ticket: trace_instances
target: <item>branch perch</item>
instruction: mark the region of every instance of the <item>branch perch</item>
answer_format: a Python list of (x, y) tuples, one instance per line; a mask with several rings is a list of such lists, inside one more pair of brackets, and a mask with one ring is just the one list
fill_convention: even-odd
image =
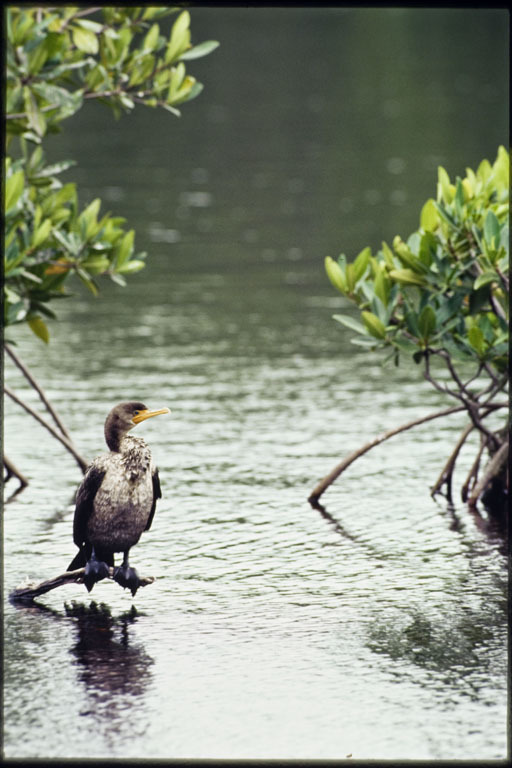
[[(20, 585), (12, 591), (9, 596), (10, 601), (14, 603), (18, 602), (25, 603), (30, 603), (38, 596), (69, 583), (83, 583), (83, 577), (85, 572), (85, 568), (81, 568), (73, 571), (68, 571), (56, 577), (39, 583), (29, 582)], [(155, 581), (155, 577), (139, 577), (140, 582), (138, 586), (142, 587), (147, 586)], [(113, 580), (114, 569), (110, 566), (108, 579)]]

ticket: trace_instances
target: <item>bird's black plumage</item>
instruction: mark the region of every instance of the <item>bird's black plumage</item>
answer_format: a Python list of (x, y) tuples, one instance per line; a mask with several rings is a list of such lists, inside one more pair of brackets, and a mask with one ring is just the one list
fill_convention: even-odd
[(134, 595), (139, 585), (137, 572), (129, 566), (128, 557), (129, 551), (138, 541), (142, 533), (150, 528), (154, 517), (157, 499), (162, 498), (158, 472), (153, 464), (150, 451), (146, 443), (140, 438), (127, 435), (128, 431), (141, 421), (156, 415), (169, 412), (167, 408), (151, 411), (141, 402), (130, 402), (120, 404), (111, 410), (105, 422), (105, 437), (110, 453), (99, 456), (91, 463), (77, 492), (73, 528), (73, 540), (80, 550), (67, 568), (73, 570), (85, 566), (84, 582), (90, 592), (95, 582), (109, 574), (108, 566), (114, 566), (114, 552), (124, 552), (123, 564), (114, 570), (114, 577), (122, 586), (128, 587)]

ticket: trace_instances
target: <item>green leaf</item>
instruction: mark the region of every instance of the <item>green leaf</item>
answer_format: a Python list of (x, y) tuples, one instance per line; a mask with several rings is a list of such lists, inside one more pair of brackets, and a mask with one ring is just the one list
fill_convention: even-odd
[(327, 256), (324, 262), (327, 275), (332, 285), (343, 294), (345, 294), (347, 290), (347, 281), (344, 273), (339, 265), (329, 256)]
[(150, 52), (156, 49), (159, 37), (159, 25), (156, 23), (151, 26), (151, 27), (145, 37), (143, 42), (142, 49), (147, 52)]
[(426, 202), (421, 210), (420, 219), (420, 227), (426, 232), (433, 232), (439, 226), (439, 215), (434, 200), (430, 198)]
[(76, 25), (93, 32), (96, 34), (100, 34), (104, 29), (104, 25), (98, 22), (93, 21), (88, 19), (76, 19), (74, 22)]
[(92, 294), (96, 296), (98, 293), (98, 289), (96, 285), (92, 279), (91, 281), (89, 274), (79, 266), (76, 271), (79, 277), (84, 284)]
[(478, 326), (474, 325), (468, 330), (468, 339), (470, 344), (480, 357), (485, 354), (485, 344), (484, 335), (481, 329)]
[(108, 258), (100, 256), (93, 256), (87, 258), (81, 265), (89, 274), (93, 276), (101, 274), (107, 271), (110, 266), (110, 262)]
[(457, 213), (459, 217), (462, 217), (462, 211), (464, 203), (464, 189), (460, 177), (457, 177), (455, 195), (454, 199)]
[(46, 46), (43, 41), (43, 43), (39, 44), (31, 54), (29, 58), (29, 64), (28, 68), (31, 75), (37, 74), (41, 69), (46, 61), (48, 57), (48, 51)]
[(391, 249), (385, 241), (383, 241), (381, 247), (384, 258), (387, 265), (390, 269), (394, 269), (396, 265), (393, 253)]
[(184, 53), (182, 53), (180, 58), (183, 60), (190, 60), (199, 58), (207, 55), (217, 48), (219, 46), (219, 42), (212, 40), (206, 41), (191, 48)]
[(129, 86), (140, 84), (150, 76), (154, 69), (155, 63), (155, 57), (151, 54), (146, 54), (134, 67), (129, 82)]
[(101, 206), (101, 199), (95, 198), (78, 217), (78, 222), (82, 229), (82, 235), (84, 240), (90, 239), (96, 232), (98, 228), (97, 216)]
[(435, 235), (431, 231), (426, 231), (420, 239), (419, 256), (421, 262), (428, 268), (431, 266), (433, 258), (436, 253), (437, 245), (438, 241)]
[(441, 198), (446, 205), (450, 204), (453, 198), (450, 188), (450, 180), (448, 175), (445, 169), (441, 166), (439, 166), (438, 171), (438, 202)]
[(38, 336), (43, 342), (48, 343), (50, 338), (48, 329), (45, 323), (40, 316), (35, 316), (27, 319), (28, 324), (29, 326), (36, 336)]
[(360, 252), (356, 258), (353, 263), (354, 279), (356, 284), (363, 276), (368, 266), (370, 259), (371, 255), (371, 251), (370, 247), (366, 247)]
[(115, 263), (116, 269), (118, 269), (126, 263), (132, 254), (135, 234), (135, 230), (131, 229), (125, 234), (116, 248)]
[[(202, 92), (204, 85), (196, 81), (192, 83), (185, 100), (190, 101), (198, 96)], [(193, 78), (190, 79), (193, 80)]]
[(377, 297), (380, 299), (384, 306), (387, 306), (389, 300), (391, 284), (386, 272), (383, 268), (379, 268), (376, 274), (374, 282), (374, 291)]
[(419, 327), (418, 316), (414, 311), (409, 311), (405, 313), (405, 319), (408, 330), (413, 336), (417, 338), (421, 337), (421, 333)]
[(16, 205), (23, 191), (25, 178), (23, 170), (19, 170), (14, 173), (6, 180), (5, 189), (5, 211), (7, 212)]
[(37, 136), (42, 137), (46, 131), (46, 121), (44, 116), (38, 106), (33, 93), (28, 86), (25, 86), (24, 91), (24, 97), (25, 109), (27, 113), (29, 126), (32, 128)]
[(485, 183), (491, 174), (492, 172), (492, 168), (488, 160), (484, 158), (479, 165), (476, 174), (478, 179)]
[(485, 272), (478, 276), (474, 282), (473, 287), (474, 290), (478, 290), (479, 288), (492, 282), (499, 282), (499, 277), (496, 272), (492, 271), (487, 271), (489, 272)]
[(123, 274), (129, 274), (134, 273), (139, 271), (145, 267), (145, 262), (139, 259), (132, 259), (120, 268), (117, 269), (117, 272)]
[(500, 227), (498, 219), (492, 210), (489, 210), (484, 223), (484, 237), (489, 246), (493, 248), (497, 247), (500, 240)]
[(39, 248), (42, 243), (47, 239), (51, 232), (52, 228), (52, 223), (51, 219), (45, 219), (43, 222), (34, 233), (32, 240), (31, 247), (35, 249)]
[(391, 270), (389, 273), (389, 277), (394, 281), (406, 285), (410, 285), (425, 286), (426, 284), (425, 280), (417, 273), (409, 269), (403, 269), (399, 270)]
[(166, 64), (171, 63), (180, 57), (186, 50), (189, 46), (190, 42), (190, 32), (189, 28), (190, 22), (190, 15), (188, 11), (184, 10), (178, 17), (174, 23), (171, 32), (164, 59)]
[(349, 315), (337, 314), (333, 315), (333, 319), (351, 329), (361, 334), (367, 335), (367, 331), (365, 327), (359, 322)]
[(356, 281), (355, 271), (353, 263), (348, 263), (345, 271), (345, 275), (347, 286), (348, 291), (351, 295), (354, 292)]
[(180, 62), (176, 67), (171, 68), (171, 73), (167, 98), (168, 102), (172, 102), (178, 91), (185, 77), (186, 72), (185, 65)]
[(33, 91), (45, 101), (48, 105), (56, 108), (60, 108), (59, 120), (70, 116), (81, 108), (83, 101), (83, 93), (81, 89), (71, 92), (66, 89), (66, 88), (45, 82), (35, 82), (32, 86)]
[[(424, 273), (428, 271), (428, 267), (415, 255), (413, 254), (409, 245), (404, 243), (398, 234), (393, 241), (393, 247), (401, 263), (407, 268), (416, 273)], [(418, 246), (419, 248), (420, 237), (417, 241)], [(410, 237), (408, 241), (412, 241)]]
[(421, 312), (418, 319), (418, 325), (421, 335), (424, 340), (428, 340), (432, 335), (436, 328), (436, 315), (432, 306), (426, 305)]
[(92, 30), (83, 28), (82, 26), (73, 26), (72, 33), (73, 42), (78, 49), (86, 53), (93, 54), (97, 54), (99, 49), (99, 44), (97, 35)]
[(362, 311), (361, 316), (366, 327), (371, 335), (378, 339), (384, 339), (386, 334), (385, 326), (377, 316), (371, 312), (366, 311)]
[(409, 354), (416, 352), (418, 348), (417, 344), (406, 338), (396, 337), (391, 339), (391, 343), (398, 349), (402, 352)]

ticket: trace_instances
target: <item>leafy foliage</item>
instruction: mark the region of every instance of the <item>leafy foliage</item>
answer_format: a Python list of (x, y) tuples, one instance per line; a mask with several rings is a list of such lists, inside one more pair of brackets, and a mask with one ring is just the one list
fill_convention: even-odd
[(54, 300), (66, 296), (65, 284), (70, 274), (76, 274), (92, 293), (98, 293), (97, 277), (105, 275), (123, 285), (125, 276), (144, 267), (144, 254), (134, 252), (134, 231), (124, 229), (125, 219), (100, 212), (101, 202), (98, 198), (80, 211), (75, 184), (62, 182), (58, 176), (74, 164), (69, 160), (48, 166), (41, 146), (46, 135), (61, 130), (61, 123), (73, 115), (90, 99), (98, 99), (112, 109), (117, 117), (134, 109), (137, 104), (164, 109), (177, 116), (181, 115), (178, 107), (196, 97), (203, 87), (187, 70), (185, 62), (207, 55), (217, 47), (217, 41), (207, 41), (192, 47), (189, 11), (181, 11), (166, 35), (161, 28), (161, 19), (180, 10), (164, 7), (114, 7), (92, 8), (56, 6), (7, 8), (6, 142), (8, 151), (5, 166), (5, 325), (24, 322), (44, 341), (49, 341), (49, 332), (43, 317), (55, 317), (48, 305)]
[[(421, 211), (419, 229), (404, 242), (398, 234), (390, 247), (385, 241), (374, 257), (369, 247), (364, 248), (350, 264), (342, 253), (337, 262), (329, 256), (325, 261), (327, 275), (336, 289), (357, 305), (361, 312), (361, 322), (351, 315), (337, 314), (335, 319), (360, 335), (354, 342), (373, 349), (389, 349), (397, 365), (401, 354), (410, 355), (416, 363), (423, 364), (425, 379), (439, 391), (459, 400), (470, 419), (432, 492), (437, 493), (446, 484), (447, 498), (451, 502), (451, 482), (456, 459), (470, 432), (476, 428), (480, 434), (480, 449), (462, 490), (462, 498), (473, 506), (483, 493), (498, 509), (507, 495), (508, 429), (489, 429), (487, 419), (494, 411), (507, 407), (507, 402), (498, 402), (494, 398), (508, 386), (509, 202), (509, 156), (504, 147), (499, 147), (495, 163), (482, 160), (476, 172), (467, 167), (465, 178), (456, 177), (453, 184), (444, 168), (438, 168), (437, 198), (427, 200)], [(482, 479), (478, 480), (480, 458), (485, 448), (491, 458)], [(431, 365), (432, 358), (442, 361), (445, 377), (441, 380)], [(329, 475), (314, 498), (332, 481)]]
[(464, 178), (457, 177), (453, 184), (444, 168), (438, 168), (437, 199), (428, 199), (421, 211), (419, 229), (404, 242), (398, 234), (390, 247), (385, 241), (374, 257), (367, 246), (350, 264), (343, 253), (337, 261), (328, 256), (325, 261), (327, 275), (334, 286), (361, 309), (361, 323), (349, 315), (335, 314), (335, 319), (361, 335), (355, 342), (374, 348), (389, 348), (397, 364), (401, 353), (411, 354), (417, 363), (433, 354), (449, 357), (453, 364), (473, 362), (493, 375), (506, 371), (508, 356), (509, 184), (509, 156), (504, 147), (500, 147), (493, 165), (483, 159), (476, 172), (468, 168)]

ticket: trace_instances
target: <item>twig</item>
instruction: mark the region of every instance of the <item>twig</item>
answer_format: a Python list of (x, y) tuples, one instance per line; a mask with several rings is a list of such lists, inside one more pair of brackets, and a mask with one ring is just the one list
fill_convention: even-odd
[(468, 501), (468, 505), (471, 507), (475, 507), (478, 500), (481, 495), (485, 490), (491, 481), (500, 471), (505, 464), (507, 460), (509, 449), (509, 443), (507, 439), (494, 455), (487, 466), (483, 477), (475, 486)]
[[(12, 591), (9, 596), (10, 601), (15, 603), (18, 602), (28, 603), (33, 601), (36, 597), (68, 583), (83, 583), (83, 577), (85, 572), (85, 568), (81, 568), (76, 570), (66, 572), (56, 577), (39, 583), (33, 582), (28, 582), (20, 585)], [(155, 582), (155, 577), (139, 577), (139, 586), (143, 587)], [(113, 580), (114, 569), (110, 566), (108, 579)]]
[(39, 413), (33, 409), (16, 395), (8, 386), (4, 384), (4, 391), (8, 396), (23, 408), (50, 432), (55, 438), (61, 442), (74, 457), (83, 472), (85, 472), (89, 463), (85, 458), (80, 455), (70, 440), (61, 434)]
[(71, 441), (71, 437), (67, 430), (47, 398), (44, 392), (28, 368), (16, 354), (10, 345), (5, 342), (4, 347), (7, 352), (13, 361), (36, 391), (56, 424), (64, 436)]
[(456, 406), (451, 408), (445, 409), (410, 421), (398, 427), (392, 429), (376, 437), (353, 452), (340, 463), (324, 478), (319, 482), (310, 495), (308, 500), (312, 506), (316, 505), (320, 497), (324, 492), (345, 469), (357, 459), (373, 448), (392, 437), (400, 433), (426, 422), (458, 412), (466, 410), (465, 406)]

